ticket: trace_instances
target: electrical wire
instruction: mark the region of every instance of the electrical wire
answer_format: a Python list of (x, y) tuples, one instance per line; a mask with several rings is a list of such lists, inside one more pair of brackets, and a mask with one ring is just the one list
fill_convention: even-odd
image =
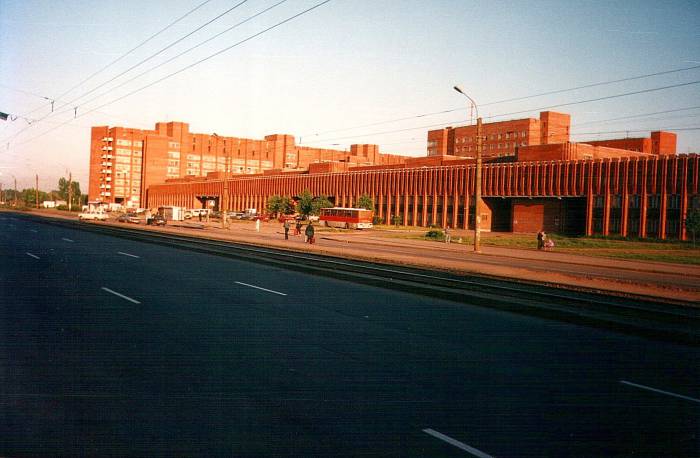
[(289, 0), (281, 0), (275, 4), (249, 17), (203, 41), (185, 50), (163, 62), (156, 65), (113, 87), (106, 91), (99, 94), (92, 98), (82, 102), (82, 105), (85, 105), (104, 96), (149, 73), (173, 61), (182, 56), (207, 43), (232, 30), (254, 19), (272, 9), (284, 3)]
[[(89, 110), (76, 115), (73, 119), (84, 116), (99, 109), (112, 104), (162, 82), (174, 76), (226, 52), (268, 32), (312, 11), (328, 3), (333, 0), (324, 0), (304, 10), (279, 22), (241, 40), (206, 57), (184, 67), (161, 78), (146, 85)], [(21, 145), (31, 142), (51, 132), (72, 121), (72, 118), (63, 123), (23, 142), (18, 144)]]
[[(57, 111), (50, 113), (36, 121), (42, 121), (53, 115), (57, 115), (68, 112), (73, 111), (77, 112), (77, 107), (72, 107), (74, 103), (86, 96), (105, 86), (111, 82), (148, 61), (154, 58), (173, 46), (187, 38), (198, 31), (214, 22), (247, 2), (249, 0), (242, 0), (237, 4), (216, 16), (193, 30), (144, 59), (113, 77), (74, 99), (59, 106), (58, 110), (67, 106), (71, 106), (68, 110)], [(15, 138), (24, 131), (30, 127), (26, 126), (5, 141)], [(70, 91), (69, 90), (57, 98), (61, 98)], [(171, 24), (177, 23), (181, 18)], [(98, 73), (102, 71), (101, 69)]]
[[(594, 83), (563, 89), (506, 99), (480, 104), (480, 106), (488, 106), (540, 97), (550, 95), (557, 94), (606, 85), (663, 75), (698, 69), (699, 65), (677, 69), (669, 70), (608, 81)], [(322, 132), (306, 134), (301, 136), (324, 135), (328, 133), (341, 132), (361, 128), (370, 127), (424, 117), (455, 112), (464, 110), (464, 106), (461, 107), (420, 114), (407, 117), (398, 118), (356, 126), (330, 130)]]
[[(514, 112), (492, 115), (482, 118), (484, 119), (490, 119), (526, 113), (537, 112), (550, 109), (587, 103), (646, 93), (699, 84), (700, 80), (688, 82), (636, 91), (577, 101), (518, 111)], [(319, 143), (325, 143), (335, 141), (375, 135), (381, 135), (435, 127), (460, 123), (464, 120), (457, 120), (450, 122), (445, 122), (415, 127), (368, 133), (313, 141), (308, 143), (312, 144)]]

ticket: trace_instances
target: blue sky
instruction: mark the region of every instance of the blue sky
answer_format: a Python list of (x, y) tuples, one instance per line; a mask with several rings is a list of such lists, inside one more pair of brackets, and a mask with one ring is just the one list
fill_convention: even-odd
[[(494, 119), (538, 117), (537, 108), (700, 80), (700, 69), (496, 105), (490, 102), (628, 77), (700, 65), (700, 7), (697, 2), (517, 1), (394, 1), (334, 0), (292, 21), (160, 83), (88, 114), (83, 114), (218, 51), (316, 4), (320, 0), (290, 0), (186, 55), (114, 91), (110, 88), (276, 3), (272, 0), (251, 0), (149, 62), (82, 99), (77, 98), (241, 1), (213, 0), (107, 70), (54, 102), (58, 112), (39, 121), (50, 112), (50, 104), (38, 95), (54, 99), (203, 1), (123, 1), (0, 1), (0, 111), (29, 117), (0, 123), (0, 180), (7, 188), (14, 174), (22, 187), (31, 187), (38, 172), (42, 189), (54, 188), (58, 178), (70, 169), (87, 189), (90, 125), (116, 125), (151, 129), (158, 120), (176, 120), (190, 123), (192, 131), (258, 138), (271, 133), (289, 133), (306, 145), (344, 148), (353, 143), (378, 143), (383, 151), (425, 156), (427, 127), (467, 123), (467, 109), (422, 118), (417, 115), (463, 107), (464, 99), (451, 88), (458, 83), (480, 106), (480, 115)], [(700, 109), (609, 122), (613, 118), (700, 106), (699, 84), (555, 109), (572, 114), (574, 141), (627, 136), (608, 132), (700, 127)], [(700, 152), (700, 130), (679, 131), (679, 152)], [(410, 119), (367, 127), (356, 127), (406, 117)], [(497, 115), (523, 110), (527, 113), (502, 117)], [(77, 106), (79, 118), (73, 120), (72, 107)], [(110, 94), (87, 103), (102, 91)], [(630, 132), (628, 136), (643, 136), (649, 132)]]

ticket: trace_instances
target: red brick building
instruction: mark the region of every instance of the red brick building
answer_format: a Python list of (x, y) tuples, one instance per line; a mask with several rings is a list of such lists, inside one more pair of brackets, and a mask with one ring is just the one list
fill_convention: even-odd
[[(548, 232), (687, 239), (683, 222), (690, 208), (700, 208), (699, 182), (700, 155), (648, 156), (599, 159), (514, 162), (492, 162), (484, 165), (482, 177), (482, 230), (532, 232), (543, 228)], [(297, 196), (307, 188), (315, 195), (328, 196), (337, 206), (352, 206), (363, 193), (373, 197), (377, 215), (388, 222), (397, 214), (405, 225), (454, 227), (461, 228), (474, 227), (474, 165), (468, 160), (438, 161), (439, 165), (414, 167), (409, 165), (369, 167), (337, 173), (303, 173), (249, 176), (229, 179), (229, 209), (264, 208), (271, 195)], [(196, 181), (179, 181), (151, 186), (148, 190), (148, 206), (153, 207), (169, 204), (200, 208), (207, 199), (214, 199), (217, 204), (224, 189), (223, 180), (201, 179)]]
[[(259, 140), (188, 133), (187, 123), (157, 123), (154, 132), (120, 128), (94, 127), (92, 132), (90, 197), (142, 206), (176, 205), (194, 208), (228, 203), (226, 210), (263, 209), (271, 195), (297, 196), (307, 189), (314, 194), (327, 196), (338, 206), (352, 206), (363, 193), (374, 197), (377, 215), (387, 222), (397, 215), (405, 225), (473, 228), (474, 214), (474, 182), (475, 126), (450, 127), (428, 132), (428, 157), (413, 158), (379, 153), (377, 145), (353, 145), (349, 152), (296, 146), (290, 135), (271, 135)], [(676, 155), (676, 134), (652, 131), (651, 137), (570, 143), (570, 117), (566, 113), (542, 112), (539, 119), (525, 119), (484, 124), (484, 163), (481, 186), (484, 205), (481, 212), (482, 230), (532, 232), (542, 229), (551, 232), (687, 239), (683, 222), (690, 208), (700, 208), (698, 188), (699, 155)], [(221, 199), (226, 188), (229, 198)], [(225, 180), (227, 170), (234, 175)]]
[[(518, 148), (523, 146), (557, 144), (569, 141), (570, 131), (570, 115), (566, 114), (546, 111), (540, 113), (540, 119), (530, 118), (487, 123), (483, 123), (483, 158), (490, 158), (515, 156)], [(428, 131), (428, 156), (439, 156), (450, 155), (462, 157), (474, 157), (476, 153), (476, 125), (471, 125), (456, 127), (450, 127)]]
[(377, 145), (352, 145), (349, 152), (345, 151), (297, 146), (293, 136), (279, 134), (269, 135), (262, 139), (251, 139), (189, 132), (189, 125), (181, 122), (158, 122), (153, 130), (101, 126), (92, 128), (88, 193), (89, 199), (135, 207), (143, 207), (145, 191), (149, 186), (171, 179), (190, 177), (205, 177), (210, 174), (251, 175), (277, 170), (307, 170), (313, 164), (341, 164), (346, 171), (349, 166), (402, 163), (405, 157), (380, 153)]

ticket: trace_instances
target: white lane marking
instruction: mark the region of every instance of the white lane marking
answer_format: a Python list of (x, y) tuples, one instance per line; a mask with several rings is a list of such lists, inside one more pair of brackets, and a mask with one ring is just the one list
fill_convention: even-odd
[(27, 255), (31, 257), (36, 259), (40, 259), (40, 257), (33, 254), (29, 252), (26, 252)]
[(667, 391), (662, 390), (647, 386), (623, 380), (620, 380), (620, 383), (631, 386), (646, 390), (663, 394), (670, 396), (675, 397), (693, 402), (700, 403), (700, 399), (698, 399), (687, 396), (682, 395)]
[(136, 258), (140, 258), (140, 256), (135, 255), (123, 252), (117, 252), (117, 254), (121, 254), (122, 255), (131, 257)]
[(469, 446), (463, 443), (441, 433), (432, 429), (423, 429), (422, 431), (436, 438), (448, 443), (473, 455), (480, 458), (493, 458), (492, 456), (485, 453), (479, 450)]
[(276, 294), (284, 296), (288, 295), (287, 294), (280, 292), (268, 289), (253, 285), (241, 282), (236, 281), (237, 284), (257, 289)]
[(38, 233), (38, 231), (34, 229), (30, 229), (29, 231), (33, 233)]
[(67, 238), (62, 238), (62, 240), (67, 242), (74, 243), (74, 240)]
[(127, 296), (121, 294), (117, 292), (105, 287), (101, 287), (101, 289), (117, 296), (136, 304), (140, 304), (140, 302)]

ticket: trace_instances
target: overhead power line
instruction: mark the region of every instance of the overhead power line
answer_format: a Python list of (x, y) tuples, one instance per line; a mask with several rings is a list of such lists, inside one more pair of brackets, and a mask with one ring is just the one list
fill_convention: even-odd
[[(699, 84), (700, 80), (690, 82), (635, 91), (595, 98), (559, 104), (507, 113), (492, 115), (483, 118), (490, 119), (518, 114), (529, 113), (562, 107), (594, 102), (599, 101), (640, 94)], [(376, 132), (319, 140), (315, 140), (307, 143), (326, 143), (335, 141), (368, 136), (402, 132), (421, 129), (443, 126), (452, 124), (463, 123), (463, 119), (454, 121), (438, 123), (434, 124)]]
[(161, 54), (194, 34), (204, 28), (246, 3), (249, 0), (243, 0), (224, 11), (186, 34), (133, 65), (120, 73), (97, 86), (78, 97), (63, 105), (64, 106), (74, 103), (108, 84), (113, 81)]
[(177, 59), (182, 56), (232, 30), (252, 20), (278, 6), (286, 2), (288, 0), (281, 0), (275, 4), (237, 23), (230, 27), (199, 43), (152, 67), (146, 70), (99, 94), (81, 103), (81, 105), (85, 105), (104, 96), (149, 73)]
[[(298, 13), (287, 18), (252, 35), (191, 64), (188, 65), (159, 79), (128, 93), (87, 111), (76, 114), (75, 118), (81, 117), (128, 97), (164, 81), (176, 75), (192, 68), (200, 64), (226, 52), (268, 32), (310, 12), (328, 3), (333, 0), (324, 0)], [(51, 132), (72, 121), (72, 119), (68, 119), (67, 121), (38, 135), (20, 143), (25, 144), (35, 140)]]
[[(154, 58), (160, 54), (198, 31), (214, 22), (247, 2), (249, 0), (242, 0), (237, 4), (221, 13), (188, 33), (181, 37), (125, 70), (83, 94), (69, 101), (62, 104), (59, 109), (70, 105), (70, 109), (49, 113), (37, 121), (42, 121), (50, 116), (65, 113), (71, 111), (75, 113), (75, 117), (77, 117), (77, 109), (84, 104), (82, 103), (78, 106), (73, 106), (77, 101), (107, 85), (111, 82), (148, 61)], [(7, 140), (14, 138), (26, 130), (29, 126), (17, 132)], [(58, 97), (60, 98), (71, 91), (69, 91)], [(181, 18), (172, 23), (173, 24), (182, 19)]]
[[(489, 102), (479, 105), (482, 106), (488, 106), (540, 97), (550, 95), (563, 93), (583, 89), (636, 80), (657, 76), (681, 72), (693, 70), (700, 68), (700, 64), (694, 66), (652, 73), (601, 82), (594, 83), (563, 89), (545, 92), (501, 100)], [(342, 132), (355, 129), (370, 127), (413, 119), (455, 112), (464, 110), (464, 106), (461, 107), (420, 114), (406, 117), (397, 118), (361, 125), (330, 130), (322, 132), (305, 134), (301, 137), (314, 135), (318, 136), (329, 133)]]
[(211, 1), (213, 0), (206, 0), (201, 3), (178, 18), (140, 43), (123, 54), (90, 75), (77, 84), (58, 96), (58, 98), (62, 98), (69, 93), (105, 70), (109, 68), (156, 37), (170, 28)]

